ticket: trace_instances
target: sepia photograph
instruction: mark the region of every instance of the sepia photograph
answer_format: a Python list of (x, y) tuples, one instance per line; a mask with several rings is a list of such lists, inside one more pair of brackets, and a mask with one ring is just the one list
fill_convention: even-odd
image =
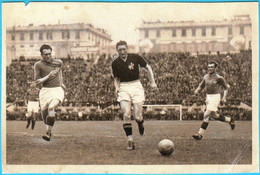
[(2, 98), (1, 125), (2, 169), (3, 173), (88, 173), (161, 174), (244, 173), (259, 173), (259, 21), (258, 2), (181, 3), (173, 2), (37, 2), (23, 3), (2, 3)]

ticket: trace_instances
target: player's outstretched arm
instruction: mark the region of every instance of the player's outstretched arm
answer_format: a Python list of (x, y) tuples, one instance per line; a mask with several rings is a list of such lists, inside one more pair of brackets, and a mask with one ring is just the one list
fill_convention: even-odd
[(201, 90), (201, 88), (199, 86), (194, 92), (195, 95), (199, 94)]
[(145, 67), (148, 72), (148, 76), (151, 84), (150, 83), (151, 87), (151, 88), (156, 89), (157, 89), (157, 84), (155, 82), (154, 75), (151, 67), (149, 67), (151, 66), (147, 64), (146, 67)]
[(229, 85), (225, 86), (228, 88), (224, 89), (223, 96), (221, 101), (224, 103), (226, 103), (227, 100), (226, 99), (228, 93)]
[(199, 94), (201, 91), (205, 86), (205, 76), (197, 88), (194, 92), (195, 95)]
[(228, 93), (228, 90), (230, 86), (228, 85), (223, 77), (220, 77), (219, 81), (220, 85), (224, 88), (223, 96), (221, 101), (224, 103), (226, 102), (226, 98)]

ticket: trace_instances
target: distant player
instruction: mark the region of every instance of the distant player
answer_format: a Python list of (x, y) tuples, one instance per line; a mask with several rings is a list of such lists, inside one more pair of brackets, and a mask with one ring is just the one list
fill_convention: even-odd
[(62, 82), (62, 75), (61, 68), (63, 64), (62, 60), (58, 59), (51, 58), (52, 48), (48, 45), (45, 44), (41, 46), (40, 50), (42, 58), (42, 59), (34, 64), (34, 77), (36, 81), (36, 84), (42, 84), (42, 87), (39, 94), (41, 113), (43, 120), (46, 126), (46, 134), (47, 135), (43, 136), (43, 140), (50, 141), (52, 128), (55, 122), (55, 110), (58, 105), (63, 101), (64, 97), (64, 91), (62, 87), (65, 87)]
[[(229, 88), (225, 81), (223, 77), (216, 73), (216, 69), (218, 65), (217, 63), (213, 61), (208, 64), (208, 74), (206, 74), (196, 90), (195, 89), (195, 94), (197, 94), (204, 88), (205, 88), (206, 94), (206, 110), (204, 114), (203, 124), (202, 122), (201, 126), (200, 130), (199, 128), (198, 134), (193, 135), (193, 138), (197, 140), (201, 140), (203, 136), (204, 135), (209, 123), (209, 120), (211, 117), (216, 120), (229, 123), (231, 127), (232, 131), (233, 129), (234, 131), (235, 127), (234, 119), (230, 117), (225, 116), (221, 114), (217, 114), (216, 112), (218, 111), (218, 107), (221, 101), (224, 103), (226, 102), (226, 97), (228, 92), (228, 88)], [(221, 98), (221, 94), (220, 94), (223, 90), (221, 89), (224, 89), (224, 91), (222, 99)]]
[[(29, 89), (27, 91), (25, 97), (25, 103), (27, 106), (27, 122), (26, 129), (29, 128), (31, 120), (32, 122), (31, 129), (33, 130), (35, 126), (36, 120), (36, 115), (34, 114), (38, 113), (39, 109), (39, 97), (38, 99), (39, 93), (39, 88), (36, 87), (36, 83), (34, 82), (32, 82)], [(28, 100), (28, 104), (27, 102)]]
[(119, 41), (116, 45), (116, 49), (118, 53), (118, 57), (113, 60), (112, 65), (112, 72), (114, 79), (115, 91), (118, 96), (117, 101), (120, 102), (120, 106), (123, 113), (123, 118), (124, 122), (123, 124), (123, 128), (127, 137), (128, 146), (127, 149), (132, 151), (135, 147), (132, 135), (131, 112), (131, 107), (133, 103), (134, 114), (134, 118), (138, 125), (140, 135), (144, 135), (144, 122), (142, 114), (142, 106), (145, 99), (144, 90), (141, 83), (139, 79), (139, 67), (145, 68), (148, 72), (151, 85), (152, 89), (157, 89), (157, 85), (156, 85), (151, 67), (147, 63), (145, 59), (140, 56), (136, 54), (128, 53), (127, 50), (128, 49), (126, 41)]

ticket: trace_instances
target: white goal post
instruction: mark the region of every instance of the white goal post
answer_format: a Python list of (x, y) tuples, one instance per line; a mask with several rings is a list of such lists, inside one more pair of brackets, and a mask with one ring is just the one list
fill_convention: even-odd
[(182, 105), (180, 104), (168, 104), (166, 105), (143, 105), (143, 107), (145, 107), (150, 110), (159, 110), (157, 109), (161, 110), (165, 108), (168, 110), (169, 109), (174, 109), (178, 108), (179, 110), (179, 118), (181, 122), (182, 120)]

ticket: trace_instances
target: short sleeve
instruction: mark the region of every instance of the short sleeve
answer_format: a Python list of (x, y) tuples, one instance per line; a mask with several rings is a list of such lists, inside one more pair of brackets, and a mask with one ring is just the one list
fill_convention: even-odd
[(144, 58), (139, 55), (137, 55), (138, 59), (138, 62), (141, 67), (146, 67), (147, 66), (147, 62)]
[(119, 77), (118, 72), (116, 68), (115, 62), (113, 62), (111, 68), (112, 69), (111, 72), (112, 76), (115, 77)]
[(41, 78), (40, 75), (40, 68), (38, 63), (35, 63), (34, 66), (34, 80), (36, 80), (40, 78)]

